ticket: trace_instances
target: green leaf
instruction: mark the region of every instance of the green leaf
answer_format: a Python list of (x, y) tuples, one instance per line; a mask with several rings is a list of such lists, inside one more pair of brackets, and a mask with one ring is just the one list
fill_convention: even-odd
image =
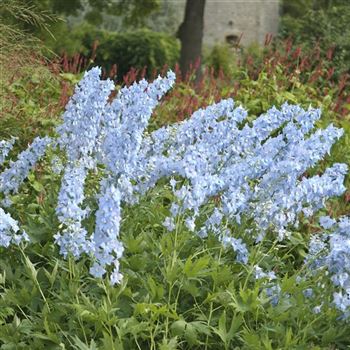
[(76, 335), (74, 338), (74, 348), (78, 350), (98, 350), (98, 349), (94, 340), (91, 340), (91, 341), (90, 345), (87, 345), (80, 340)]
[(173, 335), (185, 337), (185, 338), (191, 346), (198, 343), (198, 336), (196, 328), (193, 324), (189, 323), (188, 323), (184, 320), (176, 320), (171, 326), (171, 328)]
[(43, 184), (37, 181), (35, 181), (31, 183), (31, 185), (37, 192), (41, 192), (45, 189), (44, 188)]
[(186, 276), (190, 278), (197, 277), (204, 275), (208, 272), (207, 271), (206, 269), (210, 260), (210, 256), (205, 256), (193, 261), (192, 262), (192, 257), (189, 257), (186, 261), (184, 267), (184, 272)]
[(177, 337), (174, 337), (169, 340), (165, 339), (164, 338), (162, 342), (159, 346), (159, 350), (177, 350), (178, 348), (178, 344)]

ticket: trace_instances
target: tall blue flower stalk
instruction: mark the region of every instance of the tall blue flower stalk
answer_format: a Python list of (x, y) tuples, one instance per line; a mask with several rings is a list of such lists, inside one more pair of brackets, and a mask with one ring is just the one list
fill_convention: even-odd
[(320, 272), (324, 273), (334, 285), (335, 291), (333, 295), (333, 303), (338, 310), (342, 313), (342, 318), (346, 319), (350, 317), (350, 217), (342, 217), (337, 220), (332, 219), (327, 216), (320, 218), (320, 225), (324, 230), (318, 234), (313, 236), (309, 246), (309, 252), (305, 260), (311, 271), (315, 273)]
[[(41, 138), (37, 137), (27, 149), (19, 154), (16, 161), (10, 161), (8, 166), (4, 171), (0, 173), (0, 192), (4, 197), (0, 205), (7, 207), (11, 205), (11, 201), (10, 196), (18, 192), (20, 186), (34, 167), (39, 159), (43, 156), (47, 148), (52, 141), (51, 138), (47, 137)], [(19, 229), (19, 223), (1, 208), (0, 209), (0, 246), (8, 247), (10, 243), (18, 244), (23, 241), (28, 241), (29, 238), (25, 231)], [(0, 166), (3, 162), (14, 144), (14, 139), (7, 141), (1, 141), (0, 146)]]
[[(122, 88), (113, 101), (109, 104), (109, 95), (115, 87), (110, 80), (103, 81), (99, 79), (100, 71), (97, 67), (86, 73), (76, 90), (75, 94), (67, 107), (63, 117), (63, 124), (56, 129), (59, 135), (58, 144), (67, 155), (67, 162), (63, 178), (56, 211), (63, 228), (55, 237), (62, 254), (66, 256), (70, 253), (77, 258), (83, 253), (92, 254), (95, 261), (90, 271), (94, 276), (99, 277), (105, 275), (107, 265), (113, 265), (114, 269), (110, 277), (112, 283), (118, 283), (121, 279), (118, 259), (122, 256), (123, 250), (122, 243), (118, 240), (121, 216), (121, 201), (133, 202), (134, 198), (131, 182), (143, 166), (138, 156), (144, 132), (154, 109), (160, 99), (169, 89), (174, 84), (175, 76), (171, 71), (166, 78), (159, 78), (150, 84), (144, 80), (134, 84), (129, 88)], [(89, 212), (89, 208), (84, 207), (84, 186), (86, 177), (89, 170), (96, 169), (98, 164), (103, 165), (105, 169), (105, 177), (101, 182), (101, 192), (98, 197), (99, 208), (96, 213), (95, 232), (88, 238), (86, 229), (82, 225), (82, 221)]]

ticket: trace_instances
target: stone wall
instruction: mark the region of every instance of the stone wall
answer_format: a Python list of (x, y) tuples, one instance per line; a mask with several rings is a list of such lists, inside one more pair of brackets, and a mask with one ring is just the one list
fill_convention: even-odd
[[(267, 33), (277, 34), (279, 19), (279, 0), (206, 0), (204, 24), (204, 34), (203, 43), (208, 46), (228, 42), (233, 42), (242, 35), (241, 42), (242, 45), (248, 45), (255, 42), (263, 44)], [(172, 6), (178, 12), (179, 24), (181, 23), (183, 18), (185, 5), (185, 0), (170, 1)]]

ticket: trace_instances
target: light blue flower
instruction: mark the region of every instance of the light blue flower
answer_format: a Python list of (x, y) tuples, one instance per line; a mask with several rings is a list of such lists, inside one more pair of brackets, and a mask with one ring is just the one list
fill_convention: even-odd
[(264, 272), (260, 266), (256, 265), (254, 267), (255, 278), (258, 279), (265, 279), (272, 280), (277, 279), (277, 278), (274, 271)]
[(306, 262), (311, 270), (323, 270), (333, 284), (336, 291), (333, 295), (333, 303), (336, 308), (342, 312), (342, 317), (347, 318), (350, 314), (350, 218), (345, 216), (338, 219), (337, 221), (328, 217), (321, 217), (320, 220), (322, 226), (328, 231), (317, 237), (313, 237), (310, 243), (308, 256), (306, 258)]
[(48, 146), (51, 142), (51, 138), (47, 137), (42, 138), (38, 137), (33, 140), (31, 145), (24, 151), (19, 154), (16, 161), (10, 161), (9, 167), (0, 174), (0, 192), (4, 193), (6, 196), (10, 194), (18, 192), (19, 187), (34, 167), (37, 162), (44, 154)]
[(21, 232), (19, 226), (18, 222), (11, 217), (10, 214), (6, 213), (1, 207), (0, 210), (0, 245), (7, 248), (10, 244), (14, 244), (18, 245), (22, 242), (29, 241), (29, 238), (25, 231)]
[(241, 263), (245, 264), (249, 263), (248, 262), (249, 253), (246, 245), (241, 238), (236, 238), (232, 237), (225, 233), (221, 239), (222, 244), (226, 247), (231, 246), (233, 250), (236, 254), (236, 260)]
[(0, 166), (3, 164), (6, 158), (13, 147), (15, 142), (15, 138), (13, 138), (9, 140), (0, 140)]

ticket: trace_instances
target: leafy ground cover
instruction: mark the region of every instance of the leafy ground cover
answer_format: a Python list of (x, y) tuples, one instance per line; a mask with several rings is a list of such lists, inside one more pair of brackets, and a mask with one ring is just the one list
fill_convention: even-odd
[[(107, 279), (95, 279), (89, 273), (90, 259), (83, 256), (77, 261), (70, 257), (66, 260), (60, 255), (58, 246), (53, 243), (60, 226), (55, 210), (60, 189), (61, 177), (52, 166), (53, 154), (48, 153), (23, 184), (19, 193), (12, 197), (14, 217), (21, 223), (32, 240), (31, 244), (1, 248), (0, 311), (0, 342), (3, 349), (207, 349), (347, 349), (350, 344), (348, 322), (339, 319), (341, 313), (333, 307), (333, 285), (321, 274), (310, 275), (307, 279), (300, 279), (311, 236), (323, 231), (315, 217), (302, 219), (301, 226), (295, 230), (290, 240), (277, 241), (275, 236), (269, 233), (261, 244), (249, 241), (250, 255), (247, 265), (237, 262), (233, 250), (224, 247), (213, 234), (203, 239), (192, 233), (180, 217), (173, 232), (169, 232), (163, 225), (175, 198), (169, 183), (162, 180), (135, 206), (124, 205), (120, 233), (125, 249), (120, 269), (125, 277), (120, 285), (111, 287)], [(232, 79), (214, 77), (208, 72), (200, 83), (195, 83), (190, 78), (177, 84), (174, 89), (156, 109), (149, 131), (181, 119), (185, 119), (197, 109), (231, 96), (249, 110), (249, 123), (273, 105), (280, 107), (283, 102), (297, 103), (306, 108), (310, 105), (322, 108), (322, 117), (316, 126), (325, 128), (331, 122), (344, 129), (345, 134), (332, 149), (328, 156), (305, 174), (310, 177), (323, 171), (335, 162), (350, 163), (350, 129), (349, 114), (335, 109), (337, 92), (331, 89), (326, 96), (319, 94), (318, 86), (284, 74), (283, 68), (276, 67), (272, 73), (264, 70), (253, 76), (243, 69)], [(19, 137), (18, 146), (11, 155), (11, 159), (38, 135), (53, 134), (54, 127), (59, 124), (63, 101), (72, 90), (72, 84), (80, 78), (73, 75), (58, 75), (44, 65), (27, 72), (21, 70), (15, 79), (6, 82), (2, 101), (8, 101), (1, 117), (1, 139), (8, 139), (10, 135)], [(327, 214), (336, 217), (350, 214), (349, 191), (329, 201), (319, 215)], [(276, 275), (281, 289), (278, 302), (273, 303), (275, 281), (271, 274), (258, 279), (256, 265)], [(86, 187), (86, 197), (98, 189), (98, 179), (91, 174)], [(251, 222), (244, 222), (234, 228), (238, 236), (251, 227)], [(90, 233), (94, 230), (94, 216), (83, 222)], [(90, 208), (97, 210), (97, 201), (91, 201)], [(348, 176), (344, 183), (349, 190), (350, 186)]]

